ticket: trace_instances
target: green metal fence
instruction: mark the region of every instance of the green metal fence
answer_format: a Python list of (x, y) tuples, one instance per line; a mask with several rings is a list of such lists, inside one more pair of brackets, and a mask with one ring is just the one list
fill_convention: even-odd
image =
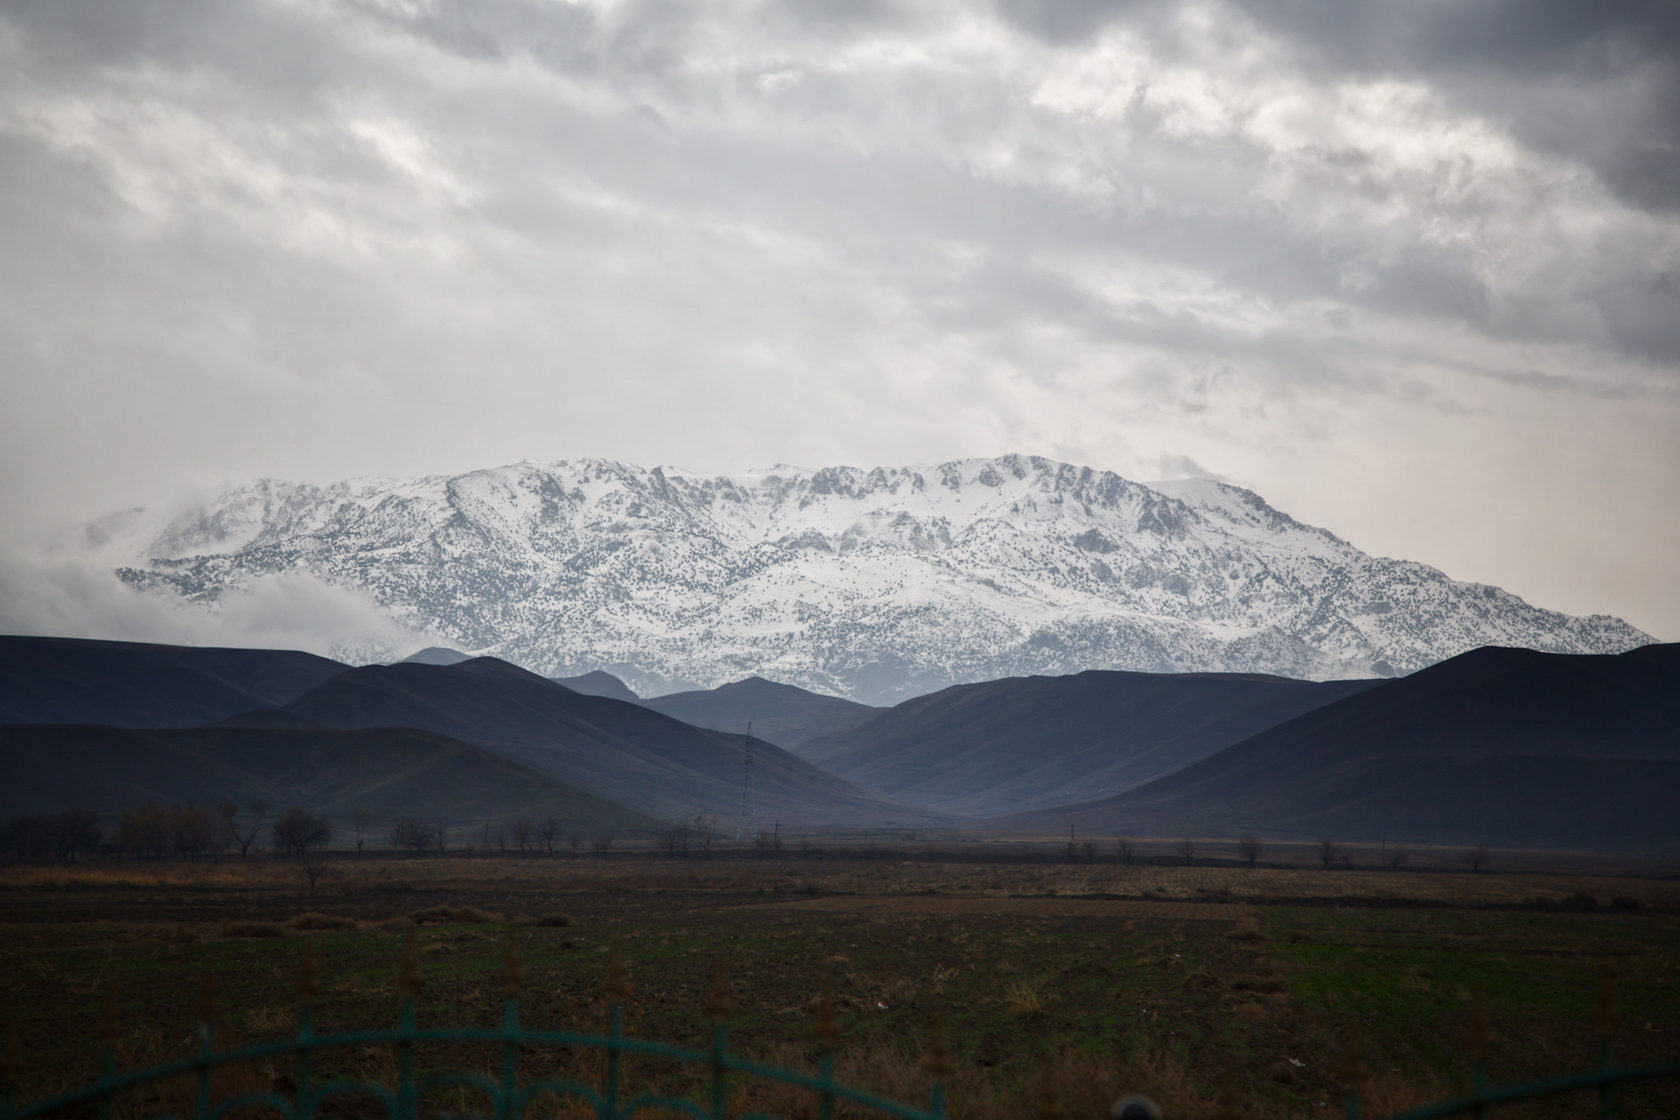
[[(815, 1075), (755, 1062), (730, 1051), (724, 1019), (732, 1009), (720, 964), (715, 973), (707, 1010), (713, 1026), (708, 1048), (686, 1048), (625, 1036), (621, 1018), (630, 994), (624, 968), (616, 953), (610, 958), (606, 983), (609, 1020), (606, 1034), (535, 1030), (520, 1025), (518, 993), (520, 968), (511, 935), (505, 945), (501, 979), (506, 995), (501, 1025), (481, 1028), (419, 1028), (413, 1015), (418, 983), (412, 938), (398, 974), (403, 1003), (395, 1027), (317, 1035), (310, 1016), (315, 984), (307, 946), (300, 975), (297, 1031), (289, 1038), (219, 1049), (212, 1022), (213, 984), (207, 969), (198, 1009), (198, 1053), (177, 1061), (126, 1072), (115, 1069), (115, 1010), (108, 998), (101, 1030), (103, 1071), (95, 1082), (52, 1098), (22, 1104), (15, 1098), (22, 1057), (12, 1039), (0, 1075), (0, 1120), (22, 1120), (64, 1114), (112, 1120), (125, 1093), (180, 1077), (191, 1081), (191, 1120), (217, 1120), (231, 1114), (271, 1114), (281, 1120), (312, 1120), (319, 1115), (380, 1114), (388, 1120), (418, 1120), (426, 1097), (450, 1089), (476, 1095), (481, 1103), (470, 1115), (488, 1120), (520, 1120), (533, 1103), (544, 1098), (573, 1102), (600, 1120), (625, 1120), (645, 1111), (661, 1111), (698, 1120), (728, 1120), (731, 1078), (748, 1078), (809, 1092), (817, 1120), (833, 1120), (837, 1106), (848, 1106), (899, 1120), (946, 1120), (945, 1083), (952, 1071), (938, 1031), (929, 1037), (924, 1067), (931, 1083), (926, 1107), (886, 1099), (840, 1083), (833, 1077), (836, 1030), (833, 1000), (822, 997), (812, 1035), (821, 1057)], [(1462, 1096), (1385, 1117), (1389, 1120), (1432, 1120), (1456, 1116), (1483, 1117), (1500, 1105), (1573, 1093), (1593, 1092), (1601, 1120), (1617, 1117), (1614, 1089), (1626, 1083), (1680, 1078), (1680, 1061), (1637, 1067), (1614, 1065), (1609, 1052), (1608, 982), (1601, 985), (1599, 1023), (1603, 1044), (1597, 1068), (1519, 1084), (1494, 1086), (1486, 1076), (1488, 1024), (1478, 1009), (1467, 1042), (1471, 1063), (1470, 1090)], [(624, 1059), (654, 1059), (706, 1069), (703, 1099), (625, 1091)], [(593, 1050), (603, 1055), (605, 1072), (598, 1085), (566, 1080), (521, 1080), (521, 1049), (546, 1048)], [(361, 1079), (316, 1080), (312, 1072), (317, 1056), (331, 1051), (388, 1046), (397, 1059), (390, 1085)], [(291, 1091), (215, 1096), (212, 1075), (225, 1067), (272, 1058), (292, 1059)], [(477, 1043), (499, 1048), (499, 1069), (491, 1075), (455, 1070), (418, 1072), (417, 1047), (441, 1043)], [(1355, 1040), (1350, 1041), (1342, 1072), (1348, 1120), (1359, 1120), (1364, 1069)], [(1241, 1113), (1224, 1107), (1221, 1114), (1235, 1120)], [(735, 1120), (771, 1120), (746, 1113)]]
[[(535, 1030), (521, 1026), (517, 993), (520, 970), (511, 935), (506, 942), (501, 980), (506, 992), (501, 1025), (481, 1028), (419, 1028), (413, 1011), (418, 986), (412, 940), (398, 976), (403, 1002), (398, 1023), (392, 1028), (321, 1034), (314, 1031), (310, 1006), (316, 988), (307, 948), (299, 984), (298, 1028), (290, 1038), (222, 1049), (211, 1022), (214, 990), (208, 969), (199, 1003), (198, 1053), (174, 1062), (126, 1072), (115, 1069), (115, 1015), (109, 1000), (101, 1029), (103, 1074), (93, 1083), (61, 1095), (23, 1105), (14, 1098), (22, 1056), (10, 1045), (0, 1096), (0, 1120), (23, 1120), (69, 1113), (112, 1119), (125, 1093), (179, 1077), (193, 1080), (192, 1120), (210, 1120), (255, 1110), (286, 1120), (311, 1120), (321, 1114), (342, 1115), (351, 1103), (357, 1115), (379, 1113), (389, 1120), (413, 1120), (421, 1115), (421, 1101), (440, 1090), (466, 1090), (482, 1103), (471, 1114), (489, 1120), (520, 1120), (533, 1102), (546, 1097), (580, 1103), (599, 1120), (625, 1120), (645, 1111), (662, 1111), (702, 1120), (727, 1120), (730, 1078), (741, 1077), (790, 1086), (810, 1093), (819, 1120), (832, 1120), (837, 1106), (848, 1105), (899, 1120), (945, 1120), (944, 1082), (951, 1071), (938, 1033), (931, 1036), (924, 1066), (931, 1080), (929, 1104), (922, 1107), (886, 1099), (837, 1082), (834, 1076), (835, 1018), (832, 998), (823, 996), (812, 1035), (821, 1055), (815, 1076), (756, 1062), (731, 1052), (723, 1019), (731, 1009), (721, 967), (715, 976), (707, 1010), (714, 1026), (706, 1049), (686, 1048), (626, 1036), (622, 1030), (623, 1007), (630, 995), (623, 965), (615, 953), (610, 959), (605, 992), (610, 1006), (606, 1034)], [(702, 1066), (709, 1071), (704, 1101), (625, 1090), (622, 1064), (629, 1056)], [(594, 1050), (605, 1056), (605, 1073), (599, 1086), (564, 1080), (521, 1080), (521, 1048), (546, 1048)], [(317, 1080), (311, 1072), (317, 1056), (326, 1052), (371, 1046), (393, 1048), (397, 1061), (393, 1085), (358, 1079)], [(294, 1088), (287, 1096), (272, 1091), (217, 1098), (213, 1091), (213, 1073), (225, 1067), (272, 1058), (292, 1058)], [(480, 1043), (499, 1047), (499, 1068), (494, 1075), (454, 1070), (426, 1073), (417, 1071), (416, 1048), (434, 1043)], [(745, 1115), (736, 1120), (769, 1120)]]
[[(1600, 1120), (1611, 1120), (1622, 1115), (1615, 1107), (1615, 1089), (1624, 1084), (1658, 1080), (1680, 1080), (1680, 1060), (1644, 1066), (1624, 1066), (1613, 1063), (1610, 1042), (1613, 1007), (1609, 970), (1600, 973), (1597, 1007), (1593, 1018), (1599, 1037), (1599, 1062), (1595, 1068), (1542, 1079), (1501, 1086), (1490, 1082), (1486, 1067), (1490, 1046), (1491, 1026), (1479, 998), (1472, 1014), (1464, 1044), (1470, 1061), (1468, 1090), (1462, 1095), (1382, 1117), (1381, 1120), (1435, 1120), (1461, 1116), (1486, 1117), (1497, 1107), (1533, 1100), (1591, 1092), (1596, 1098), (1596, 1114)], [(1361, 1120), (1360, 1089), (1367, 1075), (1356, 1038), (1349, 1038), (1341, 1077), (1346, 1087), (1346, 1120)]]

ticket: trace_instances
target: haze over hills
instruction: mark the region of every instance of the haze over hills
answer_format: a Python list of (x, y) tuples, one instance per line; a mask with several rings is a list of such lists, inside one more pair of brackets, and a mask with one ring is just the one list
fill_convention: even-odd
[(811, 757), (802, 747), (810, 739), (847, 730), (881, 713), (882, 709), (773, 682), (756, 676), (711, 689), (670, 694), (640, 702), (645, 706), (690, 724), (742, 735), (751, 722), (754, 735), (782, 746), (805, 758)]
[(348, 668), (339, 662), (297, 651), (195, 647), (34, 636), (0, 636), (0, 723), (96, 723), (143, 728), (193, 726), (258, 707), (287, 702)]
[[(478, 658), (447, 667), (411, 663), (350, 669), (283, 706), (251, 712), (224, 722), (222, 726), (317, 730), (398, 727), (422, 729), (481, 746), (596, 795), (664, 819), (685, 821), (704, 813), (732, 822), (740, 810), (744, 753), (741, 739), (696, 728), (632, 703), (579, 693), (494, 658)], [(755, 744), (755, 778), (760, 817), (814, 825), (928, 823), (938, 815), (896, 804), (827, 773), (769, 743)]]
[[(1680, 851), (1680, 646), (1663, 645), (1610, 656), (1483, 648), (1398, 680), (1318, 683), (1256, 676), (1093, 673), (959, 686), (882, 712), (758, 679), (663, 701), (698, 718), (747, 716), (791, 738), (827, 719), (848, 727), (801, 743), (804, 760), (754, 735), (760, 820), (794, 831), (948, 823), (989, 815), (977, 827), (1019, 832), (1266, 836)], [(453, 820), (552, 814), (605, 827), (714, 814), (727, 832), (741, 804), (742, 735), (699, 729), (638, 704), (582, 694), (493, 658), (350, 668), (285, 651), (187, 649), (36, 639), (3, 639), (12, 671), (0, 679), (0, 711), (49, 710), (63, 722), (0, 725), (0, 815), (87, 806), (110, 812), (142, 802), (263, 798), (339, 814), (356, 807)], [(213, 710), (255, 694), (290, 691), (323, 672), (328, 678), (289, 700), (186, 729), (98, 727), (86, 711), (153, 719), (163, 710)], [(1130, 787), (1124, 793), (1091, 801), (1089, 791)]]
[(964, 816), (987, 816), (1084, 800), (1129, 789), (1175, 771), (1297, 715), (1380, 685), (1378, 681), (1308, 682), (1276, 677), (1224, 675), (1172, 675), (1090, 671), (1070, 676), (1017, 678), (955, 687), (903, 703), (845, 731), (804, 743), (798, 752), (828, 770), (902, 801)]
[(990, 822), (1011, 829), (1077, 828), (1088, 832), (1235, 835), (1248, 832), (1371, 841), (1389, 839), (1512, 846), (1675, 850), (1680, 840), (1680, 645), (1652, 645), (1616, 656), (1568, 656), (1498, 648), (1481, 649), (1296, 717), (1148, 785), (1117, 796)]
[(471, 659), (473, 655), (446, 647), (430, 646), (417, 651), (401, 659), (400, 663), (411, 663), (442, 666), (457, 664)]
[(583, 674), (570, 677), (559, 677), (549, 678), (558, 684), (585, 695), (600, 696), (632, 703), (638, 702), (640, 698), (621, 681), (616, 677), (603, 671), (596, 670)]
[(643, 695), (720, 685), (747, 672), (868, 703), (891, 702), (959, 682), (1093, 669), (1268, 673), (1316, 680), (1402, 674), (1484, 644), (1506, 644), (1560, 652), (1620, 652), (1650, 638), (1609, 616), (1571, 617), (1532, 606), (1497, 588), (1454, 581), (1426, 565), (1368, 556), (1327, 531), (1296, 522), (1249, 491), (1204, 479), (1143, 486), (1112, 474), (1031, 457), (1007, 456), (894, 469), (776, 467), (730, 479), (593, 459), (524, 465), (405, 481), (356, 481), (321, 487), (265, 480), (241, 487), (171, 520), (132, 516), (90, 529), (89, 547), (129, 583), (208, 605), (264, 576), (297, 571), (367, 594), (395, 621), (558, 677), (606, 669)]

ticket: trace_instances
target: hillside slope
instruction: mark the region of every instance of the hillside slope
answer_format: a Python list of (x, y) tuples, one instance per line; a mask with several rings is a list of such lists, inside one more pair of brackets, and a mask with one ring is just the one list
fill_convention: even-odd
[(681, 692), (639, 701), (645, 706), (689, 724), (735, 734), (744, 734), (750, 721), (754, 734), (807, 758), (811, 757), (802, 747), (810, 739), (845, 731), (881, 713), (882, 709), (770, 681), (756, 676), (711, 689)]
[(901, 801), (968, 816), (986, 816), (1038, 808), (1120, 792), (1172, 772), (1296, 715), (1375, 686), (1375, 681), (1316, 683), (1266, 676), (1152, 674), (1092, 671), (1064, 677), (1028, 677), (959, 686), (903, 703), (849, 730), (803, 744), (799, 752), (828, 770)]
[(257, 730), (244, 728), (132, 729), (66, 724), (0, 727), (0, 816), (75, 808), (95, 809), (111, 821), (118, 812), (149, 802), (213, 808), (223, 800), (242, 805), (261, 797), (275, 812), (296, 804), (345, 824), (357, 808), (374, 813), (373, 844), (382, 845), (391, 821), (407, 815), (449, 825), (555, 815), (570, 829), (652, 828), (655, 822), (490, 751), (428, 732), (386, 728), (358, 731)]
[(1118, 796), (992, 822), (1007, 827), (1215, 835), (1255, 832), (1355, 840), (1400, 840), (1498, 845), (1608, 847), (1662, 851), (1680, 846), (1680, 645), (1647, 646), (1618, 656), (1574, 656), (1495, 648), (1478, 650), (1290, 720), (1171, 775)]
[(338, 662), (299, 651), (198, 647), (51, 637), (0, 636), (0, 723), (96, 723), (133, 727), (184, 727), (219, 719), (256, 707), (285, 703), (349, 668)]
[[(480, 658), (446, 667), (411, 664), (365, 667), (344, 673), (282, 707), (237, 716), (228, 726), (341, 730), (383, 727), (419, 728), (485, 747), (591, 793), (663, 819), (687, 820), (708, 813), (729, 824), (738, 817), (742, 796), (744, 751), (741, 739), (695, 728), (634, 703), (581, 694), (494, 658)], [(754, 775), (760, 815), (767, 826), (779, 818), (789, 827), (927, 822), (935, 815), (898, 805), (836, 777), (766, 742), (755, 743)]]

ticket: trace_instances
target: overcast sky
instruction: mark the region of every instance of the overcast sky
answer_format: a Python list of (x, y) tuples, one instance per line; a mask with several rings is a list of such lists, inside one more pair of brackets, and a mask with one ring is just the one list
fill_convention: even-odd
[(0, 0), (0, 516), (13, 536), (128, 506), (167, 504), (227, 478), (413, 475), (587, 454), (722, 473), (771, 464), (884, 466), (1019, 451), (1149, 478), (1214, 473), (1372, 552), (1421, 560), (1571, 613), (1610, 612), (1670, 641), (1680, 630), (1680, 5), (1570, 0), (936, 3), (863, 0), (749, 3), (450, 0)]

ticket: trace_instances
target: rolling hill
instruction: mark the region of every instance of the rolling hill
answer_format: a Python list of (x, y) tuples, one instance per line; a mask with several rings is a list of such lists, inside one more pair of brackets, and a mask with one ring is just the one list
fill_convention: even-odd
[(577, 676), (548, 678), (573, 691), (587, 695), (602, 696), (633, 703), (641, 699), (618, 678), (603, 671), (595, 670)]
[(387, 728), (353, 731), (227, 728), (139, 729), (62, 724), (5, 727), (0, 739), (0, 767), (8, 779), (0, 788), (0, 816), (75, 808), (91, 808), (108, 817), (146, 803), (193, 803), (209, 809), (226, 800), (242, 805), (261, 797), (276, 811), (295, 804), (343, 823), (360, 807), (374, 813), (376, 831), (405, 815), (447, 825), (553, 814), (573, 829), (651, 828), (657, 823), (645, 816), (584, 793), (540, 772), (487, 750), (429, 732)]
[(0, 723), (95, 723), (144, 728), (186, 727), (224, 718), (252, 708), (286, 703), (349, 668), (339, 662), (297, 651), (196, 647), (52, 637), (0, 636)]
[(693, 725), (740, 735), (751, 721), (754, 734), (808, 758), (802, 747), (809, 739), (843, 732), (881, 713), (883, 709), (754, 677), (710, 689), (675, 693), (639, 701), (644, 706)]
[[(345, 672), (283, 706), (248, 713), (225, 722), (225, 726), (334, 730), (398, 727), (422, 729), (481, 746), (599, 796), (663, 819), (687, 820), (706, 813), (732, 823), (740, 810), (743, 776), (743, 747), (740, 738), (695, 728), (637, 704), (579, 693), (494, 658), (480, 658), (445, 667), (413, 663), (359, 668)], [(900, 805), (838, 778), (773, 745), (755, 743), (755, 778), (760, 816), (766, 825), (779, 818), (788, 827), (929, 822), (939, 815)]]
[(1618, 655), (1562, 655), (1503, 648), (1482, 648), (1292, 719), (1150, 784), (1112, 797), (989, 822), (1010, 829), (1078, 828), (1089, 832), (1218, 835), (1249, 833), (1373, 841), (1380, 839), (1443, 843), (1675, 851), (1680, 843), (1680, 645), (1650, 645)]
[(1302, 713), (1376, 686), (1377, 681), (1311, 682), (1264, 676), (1213, 674), (1176, 675), (1093, 671), (1062, 677), (1023, 677), (956, 687), (905, 702), (851, 729), (802, 744), (799, 753), (834, 773), (908, 803), (966, 816), (986, 816), (1080, 801), (1142, 785)]

